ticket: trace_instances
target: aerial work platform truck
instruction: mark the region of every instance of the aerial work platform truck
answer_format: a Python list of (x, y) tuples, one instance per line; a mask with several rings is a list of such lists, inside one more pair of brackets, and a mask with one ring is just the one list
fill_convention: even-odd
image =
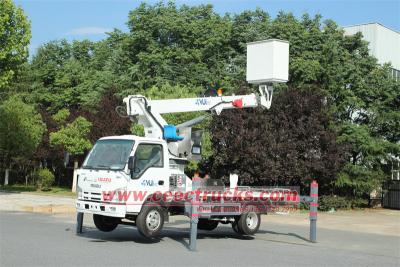
[[(201, 135), (192, 130), (192, 126), (202, 121), (208, 116), (219, 115), (223, 110), (260, 107), (269, 109), (272, 102), (274, 84), (287, 82), (288, 78), (289, 52), (289, 42), (273, 39), (247, 44), (247, 82), (258, 85), (258, 92), (246, 95), (223, 96), (220, 92), (216, 95), (192, 98), (157, 100), (152, 100), (140, 95), (131, 95), (123, 98), (124, 106), (117, 109), (120, 113), (123, 108), (123, 115), (136, 122), (144, 127), (144, 137), (129, 135), (104, 137), (99, 139), (87, 156), (82, 166), (78, 171), (76, 208), (78, 216), (77, 232), (82, 232), (82, 220), (84, 212), (92, 214), (95, 226), (102, 231), (112, 231), (120, 224), (134, 224), (140, 233), (147, 238), (152, 238), (158, 235), (169, 216), (186, 214), (191, 217), (199, 229), (212, 230), (220, 223), (231, 224), (234, 231), (240, 234), (251, 235), (257, 233), (261, 220), (260, 214), (265, 213), (265, 203), (259, 200), (271, 198), (271, 192), (252, 191), (250, 195), (243, 194), (242, 189), (237, 186), (237, 176), (232, 175), (230, 187), (226, 187), (217, 180), (203, 181), (189, 178), (185, 173), (184, 169), (189, 160), (198, 158), (201, 153)], [(171, 125), (163, 118), (164, 114), (193, 112), (205, 111), (210, 115), (204, 115), (178, 125)]]

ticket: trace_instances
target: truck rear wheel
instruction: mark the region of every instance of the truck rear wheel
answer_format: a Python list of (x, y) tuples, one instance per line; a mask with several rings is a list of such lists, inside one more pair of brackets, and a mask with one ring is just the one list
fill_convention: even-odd
[(95, 225), (98, 230), (105, 232), (109, 232), (114, 230), (118, 225), (120, 221), (120, 219), (115, 217), (103, 216), (104, 215), (93, 214), (93, 220)]
[(258, 230), (260, 226), (261, 221), (261, 217), (259, 213), (256, 212), (256, 207), (252, 206), (245, 207), (248, 211), (240, 216), (239, 220), (237, 223), (238, 232), (247, 235), (254, 235)]
[(197, 228), (201, 230), (206, 230), (210, 231), (216, 229), (219, 223), (218, 221), (217, 221), (205, 219), (199, 219), (198, 223)]
[(164, 212), (160, 206), (154, 203), (150, 206), (143, 206), (142, 210), (137, 217), (136, 221), (136, 225), (138, 230), (141, 235), (147, 238), (152, 238), (157, 236), (161, 231), (163, 227), (164, 221)]

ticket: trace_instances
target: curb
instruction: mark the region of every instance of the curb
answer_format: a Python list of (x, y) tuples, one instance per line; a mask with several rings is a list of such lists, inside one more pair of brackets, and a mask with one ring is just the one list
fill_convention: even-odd
[(42, 213), (49, 214), (74, 214), (76, 211), (75, 207), (68, 205), (55, 205), (52, 204), (48, 205), (28, 206), (20, 206), (14, 207), (10, 209), (1, 209), (0, 211), (4, 211), (23, 212)]
[(22, 207), (23, 211), (30, 212), (38, 213), (57, 214), (72, 214), (76, 213), (76, 210), (74, 206), (64, 205), (55, 205), (51, 204), (49, 205), (29, 206), (24, 206)]
[(53, 214), (75, 214), (76, 210), (74, 206), (68, 205), (55, 205), (51, 204), (49, 205), (45, 205), (29, 206), (23, 205), (13, 206), (6, 208), (4, 208), (0, 209), (0, 212), (27, 212), (32, 213)]

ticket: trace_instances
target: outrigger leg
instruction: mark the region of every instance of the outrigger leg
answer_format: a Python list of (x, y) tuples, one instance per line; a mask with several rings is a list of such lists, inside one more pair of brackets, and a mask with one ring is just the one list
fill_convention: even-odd
[(77, 212), (77, 217), (76, 230), (76, 234), (80, 234), (82, 233), (82, 229), (83, 221), (84, 213), (82, 212)]

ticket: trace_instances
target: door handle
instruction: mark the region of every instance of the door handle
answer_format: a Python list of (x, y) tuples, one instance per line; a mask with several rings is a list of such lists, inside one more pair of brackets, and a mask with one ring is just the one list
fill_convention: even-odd
[(158, 183), (158, 185), (163, 185), (164, 183), (164, 181), (163, 180), (159, 180)]

